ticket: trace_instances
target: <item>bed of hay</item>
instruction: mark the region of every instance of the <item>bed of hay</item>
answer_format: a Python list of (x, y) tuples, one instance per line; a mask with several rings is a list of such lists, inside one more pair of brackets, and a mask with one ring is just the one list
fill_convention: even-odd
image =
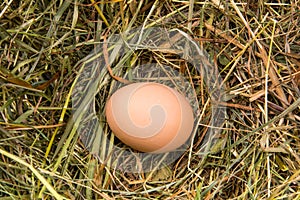
[[(200, 1), (169, 0), (159, 1), (138, 0), (59, 1), (3, 0), (0, 4), (0, 199), (199, 199), (300, 199), (300, 90), (300, 0), (254, 1), (229, 0), (225, 1), (214, 0)], [(218, 69), (223, 82), (224, 92), (221, 104), (226, 108), (226, 118), (218, 136), (220, 140), (206, 157), (202, 157), (197, 154), (202, 135), (196, 135), (192, 147), (172, 164), (151, 172), (127, 173), (109, 168), (88, 152), (78, 135), (69, 130), (76, 125), (71, 119), (72, 109), (71, 93), (83, 61), (97, 45), (107, 37), (141, 26), (148, 27), (160, 26), (169, 29), (176, 28), (189, 34), (208, 54), (214, 67)], [(177, 60), (169, 52), (158, 52), (154, 55), (149, 52), (142, 52), (138, 54), (141, 61), (155, 57), (157, 62), (166, 63), (170, 60)], [(175, 62), (173, 66), (192, 80), (196, 87), (206, 88), (196, 73), (186, 73), (186, 68)], [(110, 88), (108, 82), (103, 89), (100, 98), (106, 98)], [(127, 63), (135, 62), (134, 57), (128, 57)], [(208, 101), (209, 108), (210, 102), (199, 95), (199, 101)], [(115, 74), (122, 73), (112, 67)], [(107, 71), (107, 77), (112, 78)], [(108, 133), (110, 129), (104, 129)]]

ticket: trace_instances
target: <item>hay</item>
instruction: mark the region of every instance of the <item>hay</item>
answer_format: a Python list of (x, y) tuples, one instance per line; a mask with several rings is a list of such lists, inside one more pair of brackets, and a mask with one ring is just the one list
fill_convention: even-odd
[[(117, 1), (19, 1), (5, 0), (0, 5), (0, 170), (0, 197), (4, 199), (35, 199), (39, 198), (74, 199), (300, 199), (300, 161), (299, 104), (300, 64), (299, 60), (300, 40), (300, 2), (296, 0), (290, 1), (216, 1)], [(172, 164), (151, 172), (127, 173), (109, 168), (92, 155), (88, 151), (77, 133), (77, 123), (80, 118), (73, 120), (72, 103), (72, 92), (83, 65), (89, 59), (88, 55), (102, 42), (112, 35), (124, 32), (141, 26), (148, 28), (158, 26), (168, 29), (176, 28), (189, 34), (209, 55), (215, 68), (219, 70), (224, 90), (219, 104), (226, 107), (226, 119), (218, 136), (219, 140), (205, 157), (198, 152), (207, 129), (206, 123), (211, 117), (209, 110), (211, 104), (205, 84), (198, 73), (171, 52), (161, 51), (138, 51), (128, 56), (126, 60), (118, 60), (110, 65), (113, 73), (116, 77), (122, 77), (126, 71), (119, 70), (118, 62), (134, 66), (153, 60), (160, 64), (170, 65), (184, 74), (192, 83), (202, 109), (203, 120), (193, 141), (193, 146)], [(98, 98), (107, 99), (114, 81), (107, 70), (104, 81), (99, 88)], [(110, 141), (102, 141), (104, 145), (112, 141), (123, 147), (110, 133), (109, 128), (104, 128), (105, 133)], [(95, 106), (98, 111), (104, 110), (97, 101)], [(107, 127), (104, 120), (102, 126)]]

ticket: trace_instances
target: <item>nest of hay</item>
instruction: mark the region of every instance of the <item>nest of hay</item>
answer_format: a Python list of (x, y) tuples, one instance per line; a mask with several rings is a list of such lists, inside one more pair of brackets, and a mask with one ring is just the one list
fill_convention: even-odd
[[(4, 199), (36, 199), (40, 198), (75, 199), (300, 199), (300, 153), (299, 112), (300, 100), (300, 64), (299, 60), (300, 38), (300, 5), (298, 1), (257, 2), (249, 1), (140, 1), (38, 1), (7, 1), (0, 3), (0, 170), (0, 197)], [(213, 116), (210, 111), (213, 103), (207, 84), (201, 77), (201, 73), (172, 52), (164, 51), (138, 50), (124, 59), (117, 59), (110, 67), (99, 72), (103, 80), (90, 94), (97, 99), (90, 109), (96, 110), (107, 139), (96, 147), (102, 147), (111, 142), (124, 148), (120, 142), (113, 137), (103, 118), (103, 102), (112, 93), (113, 89), (123, 78), (130, 80), (130, 70), (134, 70), (136, 66), (155, 61), (159, 66), (168, 65), (188, 80), (196, 94), (202, 121), (197, 126), (197, 132), (190, 147), (175, 161), (163, 167), (146, 172), (133, 173), (116, 170), (107, 166), (108, 160), (102, 160), (94, 154), (100, 150), (94, 148), (96, 144), (89, 144), (91, 135), (88, 129), (82, 130), (83, 134), (78, 134), (78, 125), (73, 111), (72, 102), (76, 97), (73, 92), (77, 82), (87, 80), (80, 77), (82, 66), (90, 61), (94, 52), (108, 37), (141, 27), (148, 28), (159, 26), (167, 30), (178, 29), (188, 34), (203, 49), (207, 52), (208, 63), (218, 74), (222, 91), (219, 95), (218, 104), (225, 108), (224, 119), (215, 138), (219, 138), (204, 156), (199, 152)], [(150, 66), (144, 78), (149, 74), (149, 78), (160, 76)], [(177, 73), (170, 73), (170, 78), (176, 80)]]

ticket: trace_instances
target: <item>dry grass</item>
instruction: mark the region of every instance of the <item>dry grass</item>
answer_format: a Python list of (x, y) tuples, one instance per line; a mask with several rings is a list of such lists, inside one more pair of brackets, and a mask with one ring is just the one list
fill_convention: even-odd
[[(0, 5), (0, 177), (0, 198), (5, 199), (36, 199), (40, 197), (47, 199), (192, 199), (300, 199), (300, 118), (299, 113), (300, 95), (300, 4), (299, 0), (285, 1), (220, 1), (216, 0), (206, 1), (121, 1), (36, 1), (24, 0), (20, 1), (4, 0)], [(87, 56), (98, 44), (110, 36), (143, 25), (147, 28), (157, 26), (168, 28), (177, 28), (191, 35), (210, 56), (213, 64), (218, 69), (223, 80), (222, 85), (225, 89), (221, 105), (226, 106), (226, 119), (219, 136), (221, 139), (206, 157), (200, 157), (198, 152), (202, 136), (206, 129), (199, 125), (199, 130), (194, 138), (193, 147), (173, 164), (151, 173), (124, 173), (107, 168), (87, 151), (78, 136), (76, 123), (82, 115), (72, 121), (72, 90)], [(191, 67), (182, 67), (179, 59), (170, 52), (157, 52), (142, 51), (121, 62), (130, 63), (134, 66), (152, 59), (164, 65), (171, 62), (189, 77), (204, 97), (199, 95), (198, 99), (201, 106), (210, 103), (200, 77)], [(105, 100), (111, 91), (112, 81), (110, 74), (106, 71), (99, 75), (107, 81), (99, 88), (101, 100)], [(112, 63), (111, 68), (114, 75), (121, 76), (124, 71), (118, 70), (118, 63)], [(101, 119), (102, 105), (96, 105)], [(204, 109), (204, 118), (210, 118), (209, 112)], [(109, 134), (107, 127), (104, 132)]]

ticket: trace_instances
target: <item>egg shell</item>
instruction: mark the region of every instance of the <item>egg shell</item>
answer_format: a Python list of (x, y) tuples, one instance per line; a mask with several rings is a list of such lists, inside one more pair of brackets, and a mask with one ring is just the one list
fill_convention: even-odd
[(189, 103), (185, 97), (175, 90), (167, 86), (161, 84), (148, 82), (146, 83), (134, 83), (123, 87), (117, 90), (109, 99), (106, 105), (106, 118), (110, 128), (113, 132), (122, 142), (139, 151), (153, 153), (162, 153), (172, 151), (179, 147), (187, 141), (193, 129), (194, 121), (193, 111)]

